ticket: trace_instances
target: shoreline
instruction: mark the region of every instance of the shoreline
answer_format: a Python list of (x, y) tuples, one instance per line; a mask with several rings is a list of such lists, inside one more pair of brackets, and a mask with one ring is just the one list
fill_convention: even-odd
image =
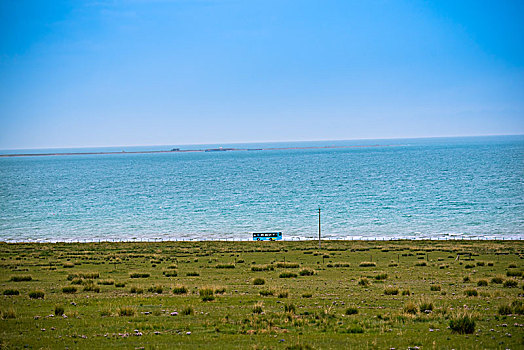
[(165, 150), (137, 151), (117, 151), (95, 152), (67, 152), (45, 153), (33, 153), (11, 154), (0, 154), (0, 158), (15, 157), (49, 156), (64, 156), (87, 155), (104, 155), (127, 154), (145, 154), (168, 153), (183, 153), (206, 152), (219, 152), (242, 151), (266, 151), (289, 150), (299, 150), (322, 149), (333, 149), (356, 148), (387, 147), (392, 145), (353, 145), (351, 146), (319, 146), (297, 147), (281, 147), (259, 148), (222, 148), (200, 149), (189, 149), (185, 150), (181, 149)]
[[(210, 240), (194, 239), (164, 240), (158, 239), (137, 239), (127, 240), (109, 239), (101, 240), (71, 240), (67, 241), (61, 240), (48, 241), (40, 240), (14, 240), (10, 241), (0, 240), (0, 244), (14, 245), (19, 244), (37, 244), (41, 245), (52, 244), (145, 244), (167, 244), (190, 243), (218, 243), (241, 244), (252, 242), (257, 243), (257, 241), (250, 239), (239, 240), (237, 239), (208, 239)], [(512, 242), (523, 242), (524, 238), (516, 237), (510, 237), (506, 238), (463, 238), (435, 239), (429, 238), (411, 239), (407, 238), (385, 239), (329, 239), (321, 240), (321, 244), (346, 243), (389, 243), (405, 243), (409, 242), (416, 243), (434, 243), (457, 242), (507, 243)], [(310, 243), (318, 244), (318, 239), (294, 239), (285, 239), (285, 240), (261, 242), (266, 244), (277, 243), (301, 243), (305, 244)]]

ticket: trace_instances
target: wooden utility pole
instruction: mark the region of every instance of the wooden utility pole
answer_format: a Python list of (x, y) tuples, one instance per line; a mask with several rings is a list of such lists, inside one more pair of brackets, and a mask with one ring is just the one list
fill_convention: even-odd
[(321, 249), (321, 209), (319, 206), (318, 211), (318, 231), (319, 245), (319, 249)]

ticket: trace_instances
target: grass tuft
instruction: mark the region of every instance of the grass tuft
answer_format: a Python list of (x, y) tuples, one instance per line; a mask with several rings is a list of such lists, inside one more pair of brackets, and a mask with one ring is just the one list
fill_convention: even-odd
[(130, 278), (146, 278), (150, 277), (150, 274), (148, 273), (132, 272), (134, 273), (130, 273)]
[(263, 290), (259, 291), (259, 293), (261, 296), (273, 296), (274, 294), (275, 293), (271, 290)]
[(491, 283), (494, 284), (502, 284), (504, 282), (504, 278), (500, 276), (496, 276), (491, 279)]
[(410, 301), (406, 303), (403, 308), (403, 312), (405, 313), (414, 315), (417, 314), (418, 310), (417, 305), (414, 303)]
[(293, 278), (297, 277), (297, 274), (292, 272), (282, 272), (281, 274), (280, 272), (279, 278)]
[(358, 280), (358, 285), (363, 286), (365, 287), (370, 285), (370, 281), (365, 277), (363, 277)]
[(95, 285), (93, 281), (89, 281), (89, 283), (86, 283), (84, 286), (83, 290), (86, 291), (92, 291), (96, 293), (100, 293), (100, 289), (101, 290), (99, 286)]
[(118, 308), (117, 312), (119, 316), (134, 316), (136, 312), (136, 310), (134, 307), (130, 306), (122, 306)]
[(98, 281), (98, 284), (101, 285), (114, 285), (115, 283), (116, 282), (112, 279), (104, 279), (106, 280), (102, 280)]
[(61, 316), (63, 315), (65, 311), (64, 307), (60, 305), (56, 305), (54, 309), (54, 314), (57, 316)]
[(302, 276), (311, 276), (315, 274), (315, 271), (311, 269), (307, 268), (303, 268), (299, 271), (299, 275)]
[(523, 274), (522, 271), (516, 271), (510, 270), (506, 272), (506, 276), (509, 277), (522, 277)]
[(433, 311), (434, 306), (432, 302), (428, 300), (421, 300), (419, 304), (419, 308), (420, 312), (426, 312)]
[(66, 294), (73, 294), (77, 292), (77, 288), (73, 286), (67, 286), (62, 288), (62, 292)]
[(149, 287), (147, 291), (150, 293), (162, 294), (163, 290), (163, 287), (160, 285), (157, 285)]
[(274, 270), (274, 266), (270, 264), (266, 264), (268, 265), (256, 265), (251, 267), (251, 271), (255, 272), (264, 271), (272, 271)]
[(32, 276), (28, 275), (19, 275), (15, 276), (12, 276), (10, 279), (10, 281), (15, 282), (19, 282), (30, 281), (32, 280)]
[(375, 280), (386, 280), (388, 278), (388, 274), (386, 273), (382, 273), (380, 274), (379, 274), (375, 276), (374, 277)]
[(398, 295), (399, 293), (399, 289), (397, 287), (389, 286), (384, 289), (384, 294), (387, 295)]
[(130, 288), (130, 293), (137, 294), (141, 294), (145, 291), (143, 289), (135, 286), (134, 286)]
[(258, 302), (253, 306), (252, 311), (252, 313), (257, 314), (262, 314), (264, 312), (263, 309), (263, 304), (262, 302)]
[(472, 296), (476, 296), (474, 297), (478, 296), (478, 291), (475, 289), (466, 289), (464, 292), (465, 295), (469, 297)]
[(233, 269), (235, 268), (235, 264), (218, 264), (214, 266), (216, 267), (214, 268), (223, 269)]
[(15, 319), (16, 317), (16, 313), (14, 309), (12, 308), (9, 309), (5, 311), (2, 311), (1, 314), (2, 319)]
[(358, 314), (358, 308), (354, 307), (348, 307), (345, 312), (346, 315), (354, 315)]
[(359, 267), (376, 267), (376, 263), (374, 262), (361, 262), (359, 265)]
[(185, 307), (181, 310), (181, 314), (186, 316), (191, 315), (195, 314), (194, 313), (194, 310), (192, 306), (187, 306)]
[(290, 293), (286, 290), (282, 290), (284, 291), (279, 291), (277, 295), (278, 298), (288, 298), (289, 294)]
[(290, 303), (286, 303), (285, 305), (284, 303), (284, 311), (288, 313), (295, 313), (296, 309), (294, 304)]
[(5, 290), (4, 290), (2, 294), (6, 296), (11, 296), (18, 295), (20, 294), (19, 290), (13, 289), (7, 289)]
[(207, 287), (199, 289), (199, 294), (202, 300), (202, 301), (206, 302), (208, 301), (212, 301), (215, 299), (214, 295), (214, 291), (212, 288)]
[(476, 324), (473, 318), (470, 314), (466, 313), (461, 313), (452, 317), (449, 322), (450, 329), (454, 332), (460, 334), (470, 334), (474, 333)]
[(255, 278), (253, 281), (253, 285), (264, 285), (265, 283), (265, 279), (261, 278)]
[(173, 288), (173, 294), (179, 295), (182, 294), (187, 294), (188, 290), (188, 288), (186, 286), (182, 285), (178, 285)]
[(44, 292), (40, 290), (35, 290), (37, 291), (32, 291), (28, 293), (29, 298), (32, 299), (44, 299), (45, 294)]
[(277, 268), (299, 268), (300, 266), (300, 264), (299, 263), (283, 262), (277, 262), (276, 265)]
[(509, 279), (505, 281), (504, 280), (503, 287), (508, 288), (514, 288), (518, 287), (518, 283), (517, 280), (513, 279)]

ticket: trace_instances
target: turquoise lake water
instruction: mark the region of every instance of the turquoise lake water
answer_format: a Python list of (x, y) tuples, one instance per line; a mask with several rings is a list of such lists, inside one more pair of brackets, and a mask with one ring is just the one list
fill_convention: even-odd
[[(524, 238), (524, 136), (281, 143), (270, 144), (131, 147), (58, 151), (93, 151), (170, 149), (174, 147), (193, 149), (223, 146), (241, 148), (322, 146), (327, 145), (381, 145), (381, 147), (261, 151), (57, 156), (0, 158), (0, 241), (41, 241), (161, 239), (248, 239), (252, 231), (283, 231), (285, 239), (307, 239), (317, 237), (318, 207), (322, 207), (322, 229), (324, 238), (356, 239), (425, 238)], [(37, 150), (44, 154), (50, 150)]]

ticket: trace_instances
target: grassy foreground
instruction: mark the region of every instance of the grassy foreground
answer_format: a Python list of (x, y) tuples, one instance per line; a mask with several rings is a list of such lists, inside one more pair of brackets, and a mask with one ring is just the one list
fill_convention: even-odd
[(325, 241), (320, 251), (316, 242), (201, 242), (42, 244), (0, 244), (0, 348), (178, 348), (215, 348), (330, 349), (335, 348), (420, 349), (515, 349), (524, 347), (523, 263), (524, 243), (519, 241), (403, 241), (369, 242)]

